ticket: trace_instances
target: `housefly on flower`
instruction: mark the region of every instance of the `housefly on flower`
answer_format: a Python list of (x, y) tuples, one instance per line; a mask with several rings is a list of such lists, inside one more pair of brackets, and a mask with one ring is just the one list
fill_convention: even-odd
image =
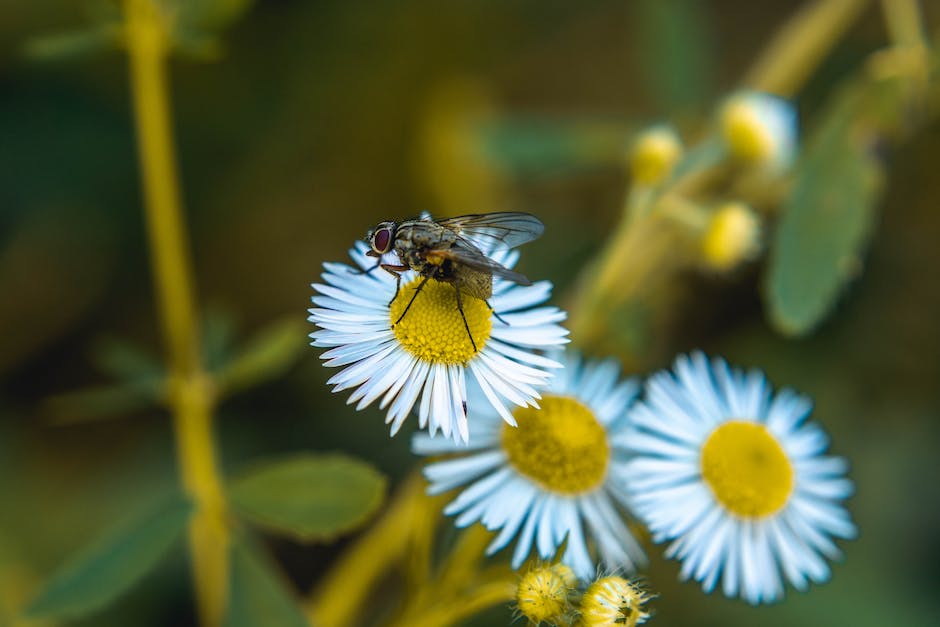
[[(522, 285), (532, 285), (526, 277), (503, 266), (487, 256), (480, 247), (490, 250), (515, 247), (538, 238), (544, 231), (544, 224), (533, 215), (520, 212), (495, 212), (449, 218), (433, 219), (429, 216), (400, 222), (384, 221), (369, 230), (365, 239), (371, 248), (366, 254), (380, 260), (368, 272), (380, 267), (396, 277), (396, 291), (389, 305), (398, 297), (401, 285), (401, 274), (410, 269), (423, 277), (395, 324), (400, 323), (427, 282), (432, 279), (452, 284), (455, 289), (457, 305), (475, 353), (477, 349), (464, 313), (461, 293), (483, 300), (489, 308), (488, 300), (492, 295), (492, 284), (494, 275)], [(383, 263), (381, 256), (392, 251), (397, 254), (400, 264)]]

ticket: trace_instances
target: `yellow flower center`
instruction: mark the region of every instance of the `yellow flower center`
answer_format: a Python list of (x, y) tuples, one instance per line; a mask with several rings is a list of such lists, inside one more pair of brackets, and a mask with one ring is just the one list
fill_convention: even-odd
[(610, 452), (606, 431), (587, 407), (571, 397), (547, 395), (541, 400), (541, 409), (528, 407), (515, 409), (513, 415), (519, 426), (503, 425), (501, 442), (510, 462), (517, 471), (538, 483), (551, 492), (574, 495), (590, 491), (602, 483), (606, 476)]
[(731, 512), (742, 517), (763, 517), (773, 514), (784, 506), (793, 489), (794, 477), (792, 465), (779, 443), (763, 424), (748, 421), (736, 420), (724, 423), (715, 429), (704, 444), (701, 460), (702, 475), (720, 503)]
[(450, 365), (463, 364), (469, 361), (475, 353), (473, 343), (481, 351), (490, 335), (491, 327), (491, 311), (484, 301), (462, 292), (461, 297), (463, 312), (472, 337), (472, 343), (457, 305), (456, 292), (452, 284), (431, 280), (426, 283), (400, 322), (395, 324), (404, 311), (423, 278), (419, 276), (401, 287), (398, 295), (390, 307), (390, 319), (396, 336), (403, 348), (423, 361)]

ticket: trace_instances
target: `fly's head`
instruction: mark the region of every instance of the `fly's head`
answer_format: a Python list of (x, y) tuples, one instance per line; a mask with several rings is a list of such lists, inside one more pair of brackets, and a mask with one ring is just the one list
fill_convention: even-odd
[(366, 254), (373, 257), (380, 257), (391, 250), (394, 242), (396, 227), (396, 223), (392, 221), (384, 221), (369, 230), (365, 238), (371, 249)]

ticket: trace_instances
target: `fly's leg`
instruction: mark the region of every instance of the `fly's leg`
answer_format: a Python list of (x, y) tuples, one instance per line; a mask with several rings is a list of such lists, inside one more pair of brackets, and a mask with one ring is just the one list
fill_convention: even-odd
[[(399, 324), (409, 310), (416, 298), (427, 282), (431, 277), (425, 275), (421, 282), (415, 290), (408, 304), (405, 309), (399, 317), (395, 322), (395, 325)], [(396, 295), (397, 297), (397, 290)]]
[(378, 268), (383, 265), (381, 261), (378, 261), (375, 265), (365, 270), (359, 269), (357, 270), (349, 268), (350, 273), (358, 275), (369, 274)]
[(488, 301), (484, 301), (487, 306), (494, 317), (506, 326), (510, 326), (509, 323), (504, 320), (493, 308)]
[(456, 292), (457, 308), (459, 311), (472, 346), (475, 353), (479, 351), (478, 350), (473, 338), (463, 309), (461, 295), (461, 291), (458, 283), (454, 281), (454, 285)]
[(401, 281), (401, 273), (408, 270), (410, 268), (404, 265), (386, 264), (380, 262), (376, 267), (380, 267), (396, 277), (396, 288), (395, 293), (389, 303), (389, 307), (393, 303), (399, 294)]

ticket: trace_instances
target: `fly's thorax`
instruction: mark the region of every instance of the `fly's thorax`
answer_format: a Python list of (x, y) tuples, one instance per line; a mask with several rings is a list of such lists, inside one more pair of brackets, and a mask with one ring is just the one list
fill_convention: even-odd
[(450, 279), (452, 275), (450, 268), (441, 268), (441, 262), (433, 263), (428, 260), (429, 253), (433, 258), (433, 251), (448, 250), (452, 247), (457, 238), (453, 232), (431, 221), (419, 220), (414, 220), (398, 224), (394, 246), (394, 250), (400, 259), (413, 270), (423, 275), (444, 280)]
[(401, 244), (402, 246), (426, 249), (430, 248), (449, 247), (456, 239), (456, 233), (432, 221), (418, 220), (412, 220), (399, 223), (396, 234), (396, 245)]

